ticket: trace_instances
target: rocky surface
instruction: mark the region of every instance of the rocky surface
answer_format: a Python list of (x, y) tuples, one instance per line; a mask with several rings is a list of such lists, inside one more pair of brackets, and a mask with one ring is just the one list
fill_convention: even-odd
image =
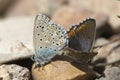
[(0, 80), (29, 80), (30, 78), (30, 73), (28, 69), (24, 67), (18, 66), (20, 65), (11, 64), (9, 65), (1, 65), (0, 68)]
[[(1, 20), (0, 25), (1, 26), (0, 29), (0, 40), (1, 38), (0, 43), (0, 63), (3, 63), (12, 61), (21, 59), (28, 58), (32, 55), (33, 55), (32, 37), (32, 30), (33, 26), (32, 28), (33, 24), (32, 23), (34, 22), (34, 18), (22, 17), (23, 18), (18, 17), (20, 18), (10, 18), (3, 20)], [(5, 57), (8, 56), (7, 58)], [(27, 39), (26, 37), (27, 35)]]
[[(120, 65), (120, 54), (119, 56), (120, 50), (120, 18), (117, 16), (120, 16), (120, 9), (119, 11), (120, 5), (119, 6), (120, 0), (97, 0), (99, 1), (93, 0), (89, 0), (91, 1), (85, 0), (30, 0), (32, 1), (26, 0), (1, 0), (0, 3), (0, 66), (0, 80), (12, 80), (17, 78), (18, 80), (23, 79), (29, 80), (31, 76), (34, 80), (46, 79), (44, 80), (69, 80), (103, 80), (118, 80), (120, 79), (119, 75), (120, 73), (119, 69)], [(38, 72), (38, 67), (34, 69), (34, 62), (29, 58), (34, 54), (33, 45), (33, 28), (35, 17), (38, 12), (44, 13), (48, 15), (54, 21), (62, 26), (67, 30), (71, 25), (76, 24), (90, 17), (95, 18), (96, 22), (96, 27), (97, 31), (96, 34), (96, 38), (94, 52), (89, 53), (91, 54), (83, 55), (87, 52), (74, 53), (78, 56), (74, 59), (80, 62), (81, 63), (77, 63), (71, 59), (69, 59), (69, 61), (67, 56), (60, 55), (59, 56), (52, 59), (52, 63), (45, 64), (43, 69), (40, 68)], [(95, 53), (98, 52), (98, 54), (92, 54), (90, 53)], [(94, 58), (90, 61), (89, 58)], [(29, 70), (33, 70), (30, 73)], [(96, 75), (96, 74), (100, 76), (96, 76)], [(60, 56), (63, 58), (59, 59), (61, 57)], [(73, 53), (72, 51), (71, 54)], [(25, 67), (20, 67), (23, 66)]]
[[(108, 62), (106, 63), (111, 63), (117, 61), (119, 61), (120, 59), (120, 54), (119, 56), (120, 48), (120, 39), (118, 36), (118, 39), (113, 41), (107, 41), (105, 42), (105, 39), (104, 42), (101, 40), (100, 40), (99, 44), (100, 42), (103, 44), (103, 46), (97, 50), (98, 52), (98, 53), (94, 58), (95, 60), (98, 59), (96, 60), (100, 59), (104, 59)], [(105, 44), (102, 43), (106, 43), (107, 44)], [(108, 42), (109, 42), (109, 43), (108, 44)]]

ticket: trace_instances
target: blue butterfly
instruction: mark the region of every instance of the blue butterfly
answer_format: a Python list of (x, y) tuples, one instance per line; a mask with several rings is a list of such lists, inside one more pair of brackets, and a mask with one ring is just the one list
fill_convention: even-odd
[(42, 66), (43, 65), (46, 63), (48, 63), (51, 59), (52, 58), (56, 55), (57, 55), (57, 52), (64, 48), (64, 47), (68, 45), (67, 33), (66, 30), (62, 29), (64, 28), (59, 25), (51, 21), (47, 16), (42, 14), (38, 14), (36, 17), (34, 26), (33, 37), (33, 42), (34, 46), (35, 54), (32, 58), (32, 60), (33, 60)]

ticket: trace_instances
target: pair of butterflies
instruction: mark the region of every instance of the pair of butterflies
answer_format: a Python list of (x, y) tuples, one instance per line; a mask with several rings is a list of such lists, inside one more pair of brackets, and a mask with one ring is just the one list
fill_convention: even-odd
[(53, 22), (45, 15), (41, 14), (38, 14), (36, 17), (34, 26), (33, 37), (33, 41), (35, 52), (35, 53), (32, 58), (33, 61), (38, 62), (41, 66), (44, 65), (44, 64), (49, 62), (53, 57), (57, 55), (58, 52), (67, 46), (72, 49), (79, 51), (86, 52), (90, 52), (92, 50), (92, 46), (95, 39), (96, 30), (95, 25), (96, 27), (95, 20), (91, 18), (87, 19), (86, 20), (82, 22), (77, 25), (72, 26), (67, 32), (63, 27), (60, 26), (60, 25)]

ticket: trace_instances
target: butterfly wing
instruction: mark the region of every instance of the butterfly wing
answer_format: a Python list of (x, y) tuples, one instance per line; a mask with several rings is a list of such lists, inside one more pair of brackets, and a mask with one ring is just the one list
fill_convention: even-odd
[(88, 52), (92, 50), (94, 41), (95, 39), (96, 29), (95, 25), (96, 26), (95, 20), (90, 18), (91, 19), (87, 19), (78, 25), (76, 25), (72, 26), (72, 27), (68, 32), (69, 43), (69, 47), (76, 50), (84, 52)]
[(41, 65), (41, 63), (43, 64), (47, 62), (56, 55), (57, 51), (61, 50), (63, 48), (67, 45), (67, 36), (66, 32), (62, 27), (57, 24), (52, 22), (46, 15), (40, 14), (36, 16), (34, 27), (33, 36), (33, 42), (34, 46), (35, 54), (34, 60), (39, 62)]

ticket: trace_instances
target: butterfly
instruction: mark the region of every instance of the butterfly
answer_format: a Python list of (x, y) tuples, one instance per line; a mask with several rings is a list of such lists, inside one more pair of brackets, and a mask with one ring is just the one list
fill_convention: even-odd
[(97, 55), (97, 52), (93, 52), (92, 49), (93, 51), (93, 46), (95, 41), (96, 31), (96, 23), (95, 19), (89, 18), (85, 20), (84, 21), (79, 23), (80, 24), (74, 25), (72, 26), (67, 33), (68, 33), (68, 40), (69, 40), (68, 44), (68, 48), (64, 49), (63, 54), (64, 55), (69, 57), (75, 61), (76, 62), (82, 62), (80, 61), (86, 62), (92, 58), (96, 55)]
[[(89, 52), (92, 48), (93, 42), (94, 42), (95, 34), (95, 20), (90, 18), (91, 19), (87, 19), (81, 23), (77, 25), (72, 26), (72, 28), (70, 28), (68, 32), (62, 27), (60, 25), (53, 22), (45, 15), (43, 14), (38, 14), (36, 17), (34, 26), (33, 37), (33, 41), (35, 53), (32, 57), (32, 60), (36, 62), (42, 66), (43, 65), (46, 63), (47, 63), (55, 56), (56, 56), (59, 51), (63, 49), (67, 46), (72, 49), (79, 51), (85, 52)], [(73, 56), (76, 56), (76, 54), (75, 54), (72, 53), (72, 56), (72, 57), (76, 58), (78, 58)], [(70, 53), (69, 53), (65, 54), (69, 56), (71, 55)], [(77, 56), (78, 55), (80, 54), (77, 54)]]
[(48, 63), (57, 53), (59, 51), (65, 47), (68, 43), (67, 34), (66, 30), (58, 24), (55, 23), (50, 20), (50, 18), (43, 14), (38, 14), (36, 17), (34, 25), (33, 36), (33, 43), (34, 45), (35, 55), (32, 56), (32, 60), (36, 62), (42, 66), (43, 65), (46, 63)]

